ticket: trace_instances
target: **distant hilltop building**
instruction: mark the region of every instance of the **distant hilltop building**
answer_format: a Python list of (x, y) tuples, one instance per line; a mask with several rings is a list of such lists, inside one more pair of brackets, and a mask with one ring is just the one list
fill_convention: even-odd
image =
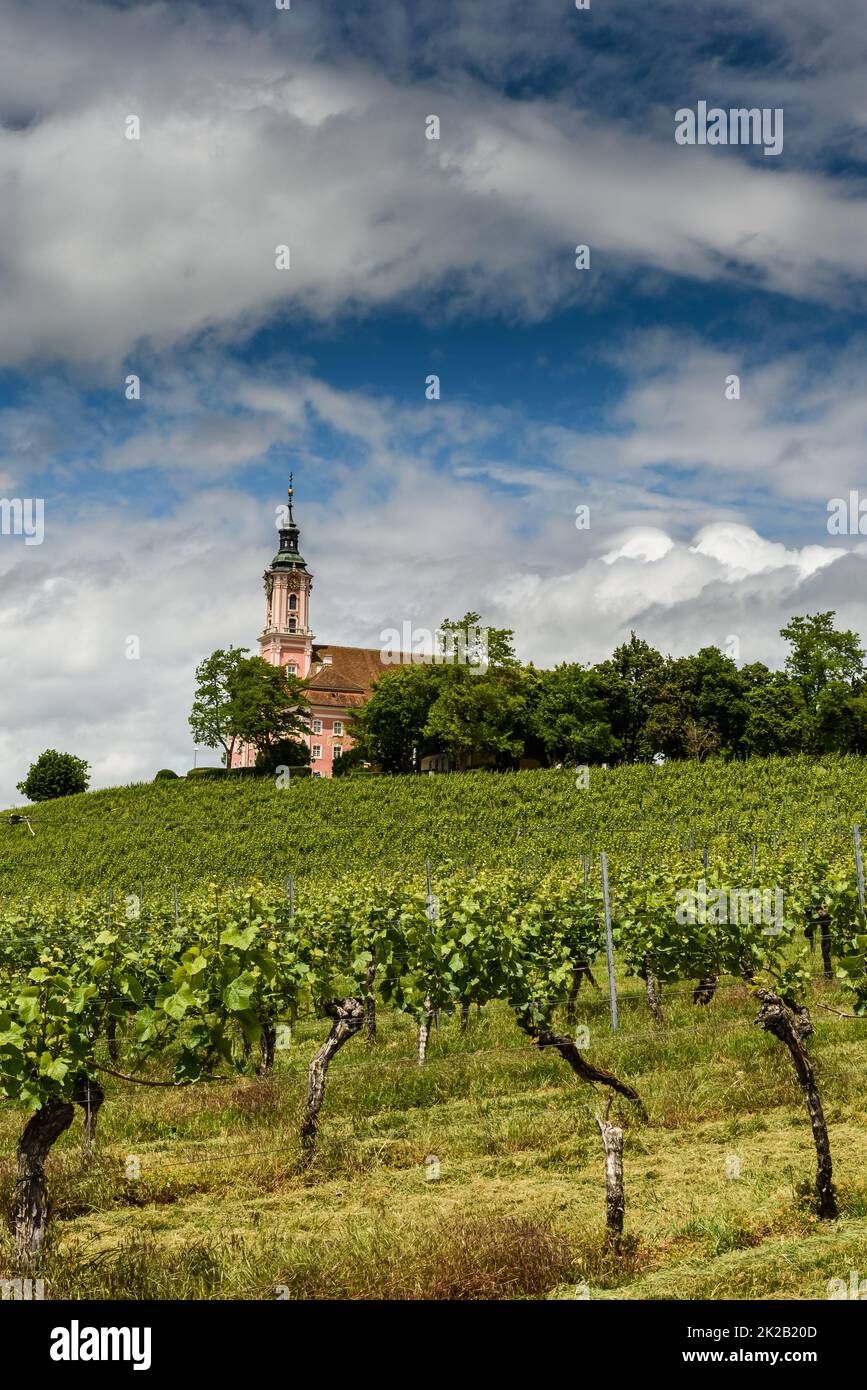
[[(291, 474), (287, 505), (279, 532), (279, 550), (264, 575), (266, 602), (264, 630), (258, 639), (261, 657), (272, 665), (286, 667), (288, 672), (306, 681), (310, 708), (310, 733), (305, 737), (311, 751), (311, 769), (314, 777), (332, 777), (335, 761), (354, 745), (347, 728), (352, 711), (364, 704), (371, 695), (373, 683), (391, 668), (378, 649), (324, 645), (315, 640), (310, 621), (310, 599), (313, 578), (299, 550), (299, 528), (293, 517), (293, 482)], [(246, 745), (233, 753), (232, 767), (254, 766), (257, 751)]]

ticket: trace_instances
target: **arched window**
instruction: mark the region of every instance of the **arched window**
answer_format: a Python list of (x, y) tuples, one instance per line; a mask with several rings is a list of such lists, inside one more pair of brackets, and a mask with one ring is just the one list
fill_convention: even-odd
[(295, 593), (291, 593), (289, 597), (289, 611), (296, 611), (298, 605), (297, 596)]

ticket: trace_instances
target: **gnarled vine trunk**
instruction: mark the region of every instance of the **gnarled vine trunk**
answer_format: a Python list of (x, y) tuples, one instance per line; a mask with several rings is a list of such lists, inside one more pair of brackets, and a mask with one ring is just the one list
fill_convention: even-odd
[(318, 1117), (325, 1095), (328, 1068), (334, 1056), (363, 1026), (365, 1015), (365, 1004), (352, 996), (344, 999), (331, 1001), (325, 1005), (324, 1012), (333, 1020), (328, 1037), (309, 1064), (307, 1097), (301, 1128), (301, 1146), (311, 1154), (316, 1140)]
[(258, 1070), (259, 1075), (269, 1075), (273, 1072), (277, 1034), (276, 1026), (269, 1023), (263, 1023), (260, 1044), (261, 1055)]
[(607, 1086), (634, 1104), (645, 1119), (646, 1112), (642, 1101), (637, 1092), (629, 1085), (613, 1074), (588, 1062), (571, 1038), (566, 1035), (556, 1034), (522, 1019), (519, 1014), (517, 1022), (523, 1031), (527, 1033), (540, 1048), (554, 1047), (582, 1080)]
[(460, 1016), (460, 1032), (465, 1033), (467, 1029), (470, 1015), (470, 1004), (465, 1002), (461, 1005)]
[(49, 1212), (48, 1193), (44, 1165), (52, 1146), (72, 1123), (75, 1111), (73, 1102), (49, 1101), (30, 1117), (19, 1142), (14, 1217), (15, 1252), (17, 1270), (26, 1274), (38, 1268), (43, 1251)]
[(836, 1219), (839, 1214), (832, 1179), (832, 1162), (828, 1132), (812, 1062), (805, 1049), (804, 1042), (814, 1031), (808, 1010), (765, 990), (759, 990), (758, 995), (762, 1006), (755, 1022), (783, 1042), (790, 1053), (798, 1081), (804, 1094), (813, 1134), (817, 1157), (816, 1196), (818, 1216), (826, 1221)]
[(82, 1146), (82, 1153), (85, 1158), (91, 1155), (95, 1142), (98, 1116), (105, 1099), (104, 1090), (98, 1082), (82, 1075), (77, 1078), (72, 1100), (84, 1111), (84, 1132)]
[(818, 912), (818, 923), (820, 930), (820, 942), (823, 965), (824, 977), (829, 980), (833, 979), (833, 968), (831, 948), (831, 919), (827, 908), (823, 906)]
[(577, 962), (573, 968), (570, 989), (567, 1000), (566, 1015), (566, 1022), (570, 1025), (574, 1024), (576, 1016), (575, 1007), (582, 979), (587, 979), (598, 992), (600, 988), (593, 976), (588, 961), (582, 960)]
[(369, 1045), (375, 1043), (377, 1030), (375, 981), (376, 973), (376, 956), (373, 952), (373, 957), (367, 969), (366, 976), (366, 997), (365, 1001), (366, 1019), (366, 1039)]
[(119, 1054), (118, 1046), (116, 1038), (117, 1030), (117, 1019), (111, 1016), (107, 1019), (105, 1031), (109, 1056), (112, 1062), (117, 1062)]
[(710, 972), (699, 980), (693, 992), (693, 1004), (708, 1005), (713, 998), (719, 986), (719, 976)]

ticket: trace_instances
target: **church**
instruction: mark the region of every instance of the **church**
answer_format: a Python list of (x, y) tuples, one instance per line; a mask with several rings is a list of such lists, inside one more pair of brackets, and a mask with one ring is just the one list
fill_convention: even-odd
[[(293, 480), (291, 474), (287, 505), (284, 509), (279, 534), (279, 550), (264, 575), (266, 601), (264, 630), (258, 639), (261, 657), (272, 665), (287, 667), (287, 672), (305, 681), (310, 705), (310, 731), (306, 738), (311, 752), (311, 768), (313, 777), (332, 777), (335, 762), (354, 745), (349, 729), (352, 712), (368, 701), (374, 681), (394, 667), (384, 660), (380, 650), (319, 644), (311, 629), (310, 600), (313, 578), (299, 549), (300, 532), (293, 515)], [(249, 745), (234, 750), (232, 767), (254, 766), (257, 751)]]

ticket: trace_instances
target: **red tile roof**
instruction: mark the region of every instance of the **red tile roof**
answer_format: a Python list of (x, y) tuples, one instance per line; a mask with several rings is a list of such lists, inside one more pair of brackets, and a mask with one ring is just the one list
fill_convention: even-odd
[[(357, 706), (365, 702), (371, 695), (374, 681), (395, 668), (394, 664), (385, 661), (380, 650), (317, 644), (313, 646), (311, 657), (311, 675), (308, 680), (313, 702), (317, 704)], [(324, 664), (324, 657), (331, 657), (330, 663)]]
[[(314, 643), (312, 647), (310, 673), (307, 679), (311, 705), (318, 708), (340, 710), (360, 707), (370, 698), (374, 682), (384, 675), (397, 669), (397, 664), (383, 659), (381, 650), (336, 646)], [(330, 664), (324, 664), (323, 657), (331, 657)]]

